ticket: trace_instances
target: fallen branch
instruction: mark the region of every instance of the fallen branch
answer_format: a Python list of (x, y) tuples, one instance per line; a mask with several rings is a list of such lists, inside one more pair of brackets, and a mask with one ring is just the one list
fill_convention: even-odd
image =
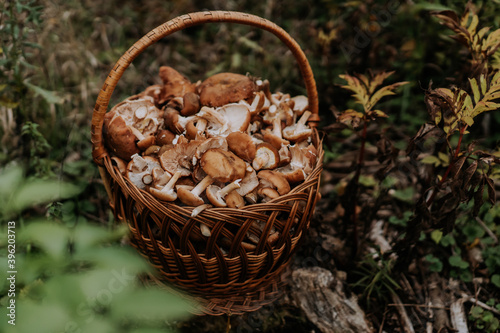
[(370, 333), (374, 331), (369, 325), (364, 312), (358, 305), (356, 296), (352, 295), (349, 297), (345, 294), (343, 281), (324, 268), (316, 267), (304, 268), (295, 270), (292, 274), (293, 281), (291, 294), (297, 306), (302, 309), (310, 321), (316, 325), (323, 332), (339, 332), (352, 333), (365, 332)]
[(464, 299), (459, 299), (452, 302), (452, 303), (450, 307), (450, 312), (451, 322), (453, 327), (456, 331), (456, 333), (469, 333), (467, 323), (466, 316), (463, 305)]
[(409, 333), (415, 333), (415, 331), (411, 321), (400, 299), (397, 294), (393, 293), (392, 292), (391, 296), (400, 318), (401, 324), (403, 326), (404, 332)]
[(482, 308), (492, 312), (497, 315), (500, 315), (500, 311), (480, 301), (473, 297), (469, 296), (465, 294), (462, 294), (462, 298), (469, 302), (473, 303), (478, 306), (482, 307)]

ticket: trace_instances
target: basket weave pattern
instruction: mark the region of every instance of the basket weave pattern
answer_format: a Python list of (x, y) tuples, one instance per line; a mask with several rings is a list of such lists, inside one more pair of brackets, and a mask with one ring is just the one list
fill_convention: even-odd
[[(232, 12), (204, 12), (184, 15), (167, 22), (153, 30), (133, 45), (119, 60), (106, 80), (99, 95), (93, 114), (92, 127), (93, 156), (100, 169), (116, 219), (126, 223), (130, 228), (130, 243), (158, 269), (159, 279), (168, 281), (181, 288), (208, 299), (202, 312), (211, 314), (236, 313), (255, 310), (264, 304), (269, 303), (278, 292), (277, 281), (307, 229), (317, 201), (323, 154), (322, 145), (316, 130), (312, 141), (318, 152), (317, 164), (307, 179), (287, 194), (268, 202), (245, 206), (241, 209), (223, 208), (211, 208), (203, 211), (195, 217), (190, 216), (194, 208), (160, 201), (146, 191), (140, 190), (124, 177), (113, 164), (103, 142), (102, 131), (103, 121), (111, 95), (126, 68), (143, 50), (165, 36), (190, 26), (207, 22), (232, 22), (255, 26), (274, 33), (290, 48), (298, 63), (307, 89), (310, 110), (313, 114), (309, 123), (312, 127), (319, 119), (316, 87), (309, 64), (298, 44), (283, 30), (271, 22), (252, 15)], [(254, 251), (245, 250), (241, 244), (250, 233), (259, 238)], [(201, 235), (199, 224), (204, 224), (210, 228), (212, 234), (208, 238)], [(272, 230), (279, 231), (279, 238), (272, 244), (267, 240)], [(258, 228), (255, 222), (259, 222), (264, 228)]]

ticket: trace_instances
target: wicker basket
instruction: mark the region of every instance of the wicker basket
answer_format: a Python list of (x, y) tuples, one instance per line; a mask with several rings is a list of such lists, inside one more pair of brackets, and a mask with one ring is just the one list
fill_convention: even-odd
[[(273, 23), (257, 16), (235, 12), (212, 11), (192, 13), (175, 18), (159, 26), (137, 41), (117, 62), (107, 78), (99, 94), (93, 113), (91, 129), (94, 161), (98, 164), (116, 219), (127, 224), (130, 230), (130, 243), (155, 266), (158, 272), (156, 280), (167, 281), (180, 288), (188, 291), (203, 304), (201, 312), (214, 315), (229, 313), (235, 314), (254, 310), (274, 300), (279, 292), (280, 276), (309, 226), (310, 220), (317, 200), (323, 154), (322, 146), (317, 131), (314, 129), (313, 142), (318, 152), (317, 164), (307, 179), (289, 193), (269, 202), (249, 205), (241, 209), (221, 208), (207, 209), (194, 218), (190, 216), (193, 208), (159, 201), (147, 192), (139, 189), (122, 176), (112, 161), (103, 141), (102, 127), (109, 101), (118, 81), (132, 61), (149, 46), (171, 33), (196, 25), (209, 22), (230, 22), (254, 26), (269, 31), (277, 36), (291, 51), (299, 66), (307, 91), (311, 116), (308, 124), (312, 127), (319, 121), (317, 91), (311, 68), (300, 46), (282, 29)], [(191, 236), (199, 230), (200, 222), (211, 228), (211, 235), (203, 246), (193, 243)], [(247, 252), (241, 245), (248, 231), (258, 235), (260, 240), (253, 252)], [(273, 226), (280, 234), (279, 239), (272, 245), (266, 241)], [(263, 231), (255, 227), (254, 221), (264, 222)], [(223, 236), (226, 240), (224, 252), (219, 245), (219, 241)]]

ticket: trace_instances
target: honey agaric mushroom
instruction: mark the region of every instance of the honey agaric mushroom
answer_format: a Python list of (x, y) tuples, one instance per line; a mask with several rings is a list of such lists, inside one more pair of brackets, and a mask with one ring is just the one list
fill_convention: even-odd
[(264, 188), (259, 188), (257, 191), (258, 196), (261, 198), (262, 203), (265, 203), (269, 201), (279, 197), (280, 196), (278, 191), (272, 188), (268, 187), (262, 187)]
[(160, 189), (157, 188), (159, 187), (150, 187), (149, 189), (150, 193), (156, 197), (157, 198), (164, 201), (175, 201), (179, 195), (175, 192), (174, 187), (179, 178), (180, 178), (184, 171), (180, 169), (179, 170), (175, 172), (166, 184)]
[(247, 100), (253, 97), (256, 88), (255, 83), (248, 77), (240, 74), (230, 73), (220, 73), (212, 76), (203, 81), (198, 88), (201, 104), (205, 106), (218, 107), (231, 103), (236, 103), (242, 100)]
[(208, 137), (212, 137), (219, 136), (228, 131), (228, 125), (226, 120), (224, 116), (213, 108), (209, 107), (203, 106), (198, 113), (197, 116), (206, 120), (207, 122), (205, 132)]
[(245, 202), (243, 197), (235, 190), (226, 195), (225, 200), (228, 207), (232, 208), (236, 208), (238, 209), (245, 206)]
[(193, 188), (190, 186), (179, 186), (177, 189), (177, 195), (180, 201), (189, 206), (198, 206), (204, 204), (204, 200), (201, 197), (201, 195), (210, 184), (213, 183), (214, 179), (208, 175), (204, 179)]
[(121, 158), (114, 156), (110, 158), (111, 159), (117, 167), (119, 171), (122, 175), (125, 175), (127, 170), (127, 167), (125, 163)]
[(223, 133), (227, 135), (232, 132), (239, 131), (246, 131), (250, 123), (251, 115), (248, 107), (242, 104), (232, 103), (234, 104), (228, 104), (216, 110), (223, 115), (228, 126), (229, 133)]
[(159, 103), (161, 92), (163, 86), (161, 85), (153, 85), (148, 87), (143, 91), (143, 92), (139, 94), (139, 97), (142, 97), (147, 96), (153, 98), (154, 102), (156, 107), (159, 107)]
[(225, 151), (219, 148), (211, 148), (203, 154), (200, 161), (200, 165), (207, 174), (216, 180), (223, 182), (231, 182), (237, 179), (240, 179), (244, 177), (246, 172), (246, 166), (245, 162), (233, 153), (229, 151)]
[(258, 188), (256, 187), (255, 189), (245, 195), (244, 196), (246, 201), (247, 201), (251, 204), (256, 204), (258, 201)]
[(308, 99), (306, 96), (302, 95), (298, 95), (291, 98), (292, 101), (294, 101), (293, 112), (300, 116), (304, 113), (303, 112), (308, 108)]
[(251, 162), (255, 158), (256, 152), (256, 146), (252, 139), (252, 137), (246, 133), (242, 132), (232, 132), (226, 138), (229, 150), (230, 150), (234, 153), (239, 157), (246, 161)]
[(228, 149), (228, 143), (226, 139), (226, 138), (219, 136), (203, 140), (199, 140), (197, 145), (196, 146), (196, 150), (193, 159), (193, 165), (195, 165), (197, 161), (201, 158), (204, 153), (210, 149), (217, 148), (222, 149), (220, 150), (227, 151)]
[(157, 145), (161, 146), (169, 144), (171, 144), (175, 137), (175, 134), (170, 131), (165, 129), (162, 129), (158, 131), (156, 135), (156, 140), (155, 140)]
[(207, 120), (203, 118), (199, 118), (197, 117), (192, 120), (186, 125), (186, 137), (191, 140), (199, 140), (203, 138), (204, 138), (204, 134), (207, 124)]
[(168, 66), (161, 66), (159, 71), (159, 75), (163, 83), (162, 91), (161, 91), (159, 100), (158, 104), (163, 104), (171, 99), (175, 97), (180, 97), (184, 96), (187, 92), (195, 92), (196, 86), (190, 82), (187, 78), (174, 69)]
[(257, 175), (263, 188), (269, 187), (275, 189), (281, 195), (287, 194), (291, 189), (290, 185), (284, 176), (280, 173), (276, 171), (272, 170), (261, 170)]
[(163, 170), (164, 169), (160, 167), (156, 167), (154, 168), (153, 168), (151, 173), (152, 177), (153, 180), (151, 185), (154, 187), (162, 187), (166, 185), (171, 178), (171, 175), (167, 172)]
[(247, 169), (245, 175), (242, 179), (240, 183), (240, 188), (236, 189), (235, 191), (242, 196), (245, 196), (251, 192), (259, 185), (259, 180), (257, 176), (256, 171), (251, 167)]
[(257, 171), (263, 169), (273, 169), (277, 167), (279, 163), (279, 153), (275, 147), (268, 143), (265, 142), (258, 145), (256, 149), (256, 156), (252, 163), (253, 168)]
[(185, 117), (194, 115), (195, 114), (199, 111), (201, 106), (200, 103), (199, 95), (193, 92), (189, 92), (183, 95), (183, 107), (180, 111), (180, 114)]
[[(172, 174), (173, 174), (180, 168), (185, 170), (182, 176), (189, 176), (191, 173), (193, 156), (195, 154), (198, 142), (194, 141), (188, 143), (183, 140), (179, 139), (176, 144), (168, 148), (161, 154), (159, 158), (162, 168)], [(179, 138), (183, 138), (182, 136)]]
[(166, 124), (169, 130), (176, 134), (182, 134), (185, 130), (187, 124), (192, 120), (194, 116), (186, 117), (181, 116), (176, 109), (167, 107), (163, 115)]
[(290, 144), (291, 143), (287, 140), (283, 139), (282, 134), (281, 121), (279, 117), (275, 117), (273, 120), (272, 125), (273, 125), (272, 130), (266, 129), (262, 130), (261, 132), (263, 136), (263, 140), (270, 143), (277, 149), (281, 149), (282, 146)]
[(155, 106), (151, 97), (145, 97), (144, 98), (128, 99), (118, 104), (108, 113), (104, 116), (104, 134), (106, 143), (113, 153), (124, 160), (129, 161), (132, 155), (140, 152), (140, 148), (136, 145), (136, 141), (141, 142), (140, 146), (145, 149), (154, 142), (154, 138), (148, 138), (156, 132), (159, 127), (163, 125), (163, 120), (159, 119), (160, 111)]
[(226, 207), (227, 205), (224, 199), (229, 193), (240, 187), (239, 182), (240, 184), (241, 178), (232, 182), (221, 189), (219, 186), (213, 185), (208, 186), (206, 190), (206, 194), (208, 199), (214, 206), (219, 207)]
[(279, 165), (280, 166), (284, 166), (289, 164), (291, 160), (291, 154), (289, 150), (289, 146), (283, 144), (279, 150), (278, 151), (280, 160)]
[(138, 154), (134, 154), (131, 160), (128, 164), (126, 174), (127, 178), (136, 186), (140, 189), (145, 189), (146, 185), (150, 185), (153, 180), (151, 174), (152, 170), (156, 167), (160, 167), (160, 164), (157, 159), (149, 156), (143, 157)]
[(305, 111), (297, 123), (293, 125), (283, 128), (283, 136), (288, 140), (296, 142), (302, 141), (308, 139), (312, 134), (312, 130), (306, 123), (312, 112), (309, 111)]

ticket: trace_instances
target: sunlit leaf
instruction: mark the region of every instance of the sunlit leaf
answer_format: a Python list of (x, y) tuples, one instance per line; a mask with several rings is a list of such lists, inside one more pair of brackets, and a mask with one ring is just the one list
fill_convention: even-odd
[(439, 244), (443, 236), (443, 232), (440, 230), (436, 230), (438, 229), (431, 231), (431, 239), (437, 244)]
[(68, 229), (65, 226), (54, 223), (41, 220), (33, 221), (26, 226), (20, 233), (19, 241), (21, 241), (33, 243), (55, 258), (60, 258), (67, 254), (70, 234)]
[(24, 183), (14, 194), (12, 200), (12, 209), (16, 211), (21, 211), (26, 208), (33, 205), (50, 202), (64, 198), (68, 198), (76, 195), (82, 191), (82, 188), (72, 184), (54, 181), (36, 180), (32, 180)]
[(171, 319), (177, 319), (189, 316), (189, 310), (193, 310), (193, 303), (186, 298), (180, 296), (166, 290), (150, 289), (145, 290), (137, 290), (127, 293), (119, 293), (112, 299), (112, 316), (119, 319), (152, 323), (156, 322), (160, 322)]
[(431, 155), (427, 156), (425, 156), (425, 157), (421, 159), (421, 162), (425, 164), (433, 164), (436, 166), (437, 166), (441, 165), (441, 161), (438, 157)]
[(47, 103), (52, 104), (62, 104), (64, 101), (64, 99), (56, 94), (55, 92), (44, 89), (38, 86), (34, 85), (29, 82), (25, 80), (24, 82), (23, 82), (25, 86), (31, 90), (37, 95), (41, 96)]

